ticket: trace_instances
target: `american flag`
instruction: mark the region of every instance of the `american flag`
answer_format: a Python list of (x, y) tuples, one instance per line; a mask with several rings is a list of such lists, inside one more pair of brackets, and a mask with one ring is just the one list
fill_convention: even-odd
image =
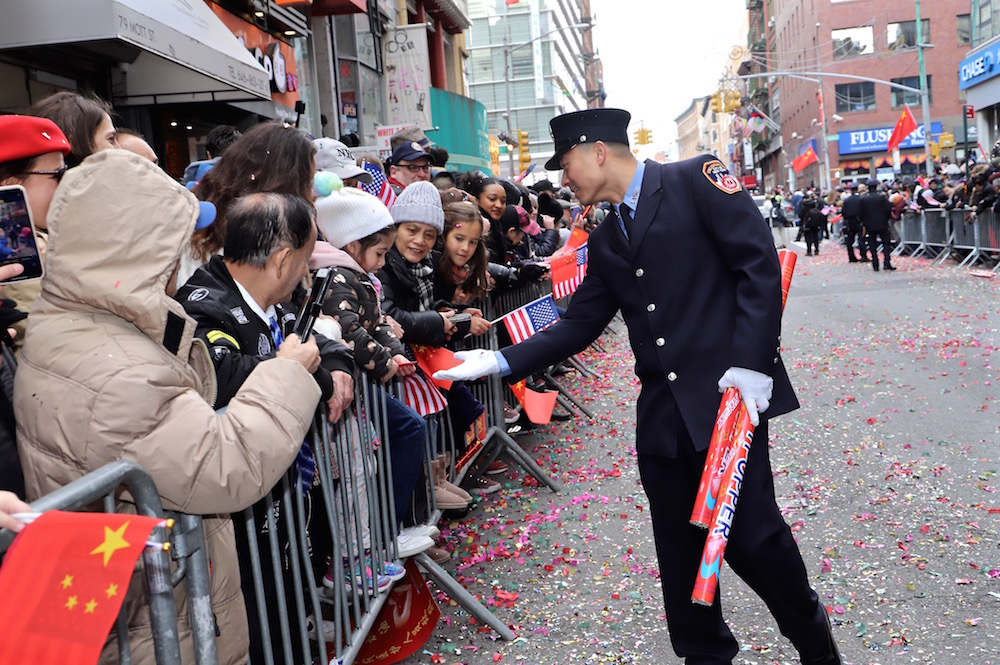
[(588, 252), (587, 244), (583, 244), (575, 250), (575, 269), (569, 264), (570, 269), (566, 270), (552, 271), (553, 283), (553, 292), (555, 298), (563, 298), (572, 294), (583, 280), (587, 272)]
[(372, 184), (361, 183), (361, 188), (371, 194), (379, 198), (388, 209), (391, 209), (396, 200), (396, 196), (382, 171), (377, 165), (367, 162), (362, 162), (362, 168), (372, 174), (373, 180)]
[(502, 319), (509, 333), (513, 343), (517, 344), (556, 322), (560, 318), (553, 299), (551, 295), (546, 295), (503, 316)]
[(433, 382), (425, 377), (419, 370), (403, 378), (404, 402), (421, 416), (425, 417), (439, 412), (445, 409), (448, 403), (445, 397)]

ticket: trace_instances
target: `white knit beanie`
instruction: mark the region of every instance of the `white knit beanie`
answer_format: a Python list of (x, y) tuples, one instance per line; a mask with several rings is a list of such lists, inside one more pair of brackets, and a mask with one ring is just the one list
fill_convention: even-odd
[(431, 183), (427, 181), (416, 181), (404, 188), (397, 198), (391, 209), (391, 215), (397, 224), (412, 222), (424, 223), (435, 228), (439, 235), (444, 232), (444, 214), (439, 190)]
[(341, 249), (353, 240), (359, 240), (391, 226), (395, 223), (387, 208), (378, 198), (360, 189), (354, 188), (343, 188), (316, 199), (315, 207), (317, 211), (317, 225), (324, 238), (335, 247)]

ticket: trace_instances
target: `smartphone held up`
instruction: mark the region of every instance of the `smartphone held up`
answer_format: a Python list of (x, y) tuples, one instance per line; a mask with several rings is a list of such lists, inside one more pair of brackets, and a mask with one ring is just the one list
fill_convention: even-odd
[(41, 278), (43, 274), (42, 260), (38, 248), (35, 229), (24, 188), (18, 185), (0, 187), (0, 267), (15, 264), (23, 265), (23, 271), (16, 276), (1, 280), (0, 283), (9, 283)]

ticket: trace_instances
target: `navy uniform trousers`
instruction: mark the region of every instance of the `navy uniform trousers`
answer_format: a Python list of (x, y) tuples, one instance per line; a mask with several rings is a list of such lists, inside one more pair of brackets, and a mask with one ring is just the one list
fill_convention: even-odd
[[(778, 353), (781, 318), (780, 267), (771, 235), (750, 197), (719, 161), (707, 156), (673, 164), (646, 163), (640, 197), (626, 237), (614, 212), (589, 236), (589, 270), (561, 320), (522, 343), (502, 350), (515, 380), (584, 349), (600, 335), (617, 310), (624, 314), (642, 388), (637, 407), (636, 443), (642, 483), (649, 498), (670, 635), (675, 651), (691, 665), (727, 664), (738, 652), (738, 645), (723, 620), (719, 602), (708, 608), (693, 605), (690, 600), (706, 533), (688, 523), (720, 399), (717, 382), (729, 367), (742, 367), (767, 374), (775, 380), (768, 416), (782, 415), (799, 406)], [(782, 631), (806, 659), (827, 652), (829, 631), (825, 610), (809, 583), (799, 551), (776, 506), (767, 449), (767, 422), (762, 422), (748, 460), (747, 472), (726, 555), (731, 567), (764, 599)]]

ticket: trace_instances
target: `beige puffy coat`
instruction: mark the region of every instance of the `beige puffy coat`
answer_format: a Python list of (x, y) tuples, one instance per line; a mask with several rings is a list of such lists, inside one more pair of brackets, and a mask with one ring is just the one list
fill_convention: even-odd
[[(33, 308), (15, 384), (18, 443), (29, 499), (35, 499), (115, 459), (137, 462), (152, 475), (166, 509), (204, 515), (208, 554), (212, 571), (212, 603), (221, 633), (218, 642), (221, 663), (238, 663), (246, 660), (248, 637), (230, 512), (240, 511), (263, 497), (293, 461), (307, 431), (321, 393), (314, 380), (298, 362), (277, 358), (260, 363), (221, 416), (212, 409), (216, 381), (204, 343), (193, 339), (195, 323), (164, 290), (193, 231), (198, 212), (197, 198), (151, 163), (120, 149), (95, 154), (67, 173), (57, 191), (49, 213), (50, 236), (41, 295)], [(132, 654), (136, 665), (155, 664), (148, 617), (138, 570), (127, 598)], [(183, 583), (176, 592), (182, 650), (186, 662), (194, 662)], [(101, 662), (117, 662), (117, 646), (112, 636)]]

